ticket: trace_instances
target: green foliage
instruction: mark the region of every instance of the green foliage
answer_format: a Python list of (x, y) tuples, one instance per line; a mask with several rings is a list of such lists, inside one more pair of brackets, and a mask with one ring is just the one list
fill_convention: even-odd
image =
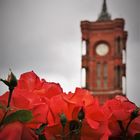
[(35, 132), (39, 137), (38, 136), (39, 140), (46, 140), (46, 139), (45, 137), (42, 133), (47, 125), (48, 124), (42, 124), (39, 128), (35, 130)]
[(67, 119), (65, 114), (63, 112), (60, 116), (60, 121), (63, 127), (64, 128), (67, 122)]
[(7, 80), (0, 79), (0, 81), (1, 81), (6, 85), (9, 87), (10, 84), (9, 83)]
[(43, 135), (39, 135), (39, 140), (46, 140), (46, 137)]
[(134, 137), (134, 140), (140, 140), (140, 133), (136, 133)]
[(37, 135), (41, 135), (47, 125), (48, 124), (43, 124), (37, 129), (35, 130), (37, 131), (35, 131)]
[(19, 110), (15, 112), (10, 114), (10, 115), (7, 116), (4, 120), (4, 124), (5, 124), (17, 121), (23, 122), (27, 122), (31, 121), (32, 117), (33, 119), (32, 112), (31, 111), (25, 110)]
[(139, 116), (139, 108), (135, 109), (131, 114), (131, 119), (134, 119)]

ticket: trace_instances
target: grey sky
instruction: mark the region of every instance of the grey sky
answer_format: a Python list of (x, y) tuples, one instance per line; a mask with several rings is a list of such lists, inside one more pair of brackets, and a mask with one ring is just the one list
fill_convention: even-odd
[[(9, 68), (11, 68), (18, 78), (20, 74), (27, 71), (33, 70), (42, 78), (44, 78), (49, 81), (59, 82), (66, 91), (74, 90), (75, 86), (80, 86), (80, 78), (81, 56), (81, 43), (80, 20), (86, 20), (95, 21), (100, 13), (102, 4), (102, 0), (0, 0), (0, 77), (6, 78)], [(111, 13), (113, 19), (119, 17), (124, 18), (126, 22), (126, 28), (124, 28), (128, 31), (127, 52), (127, 94), (130, 100), (134, 101), (140, 105), (140, 98), (139, 94), (140, 90), (140, 35), (140, 0), (107, 0), (109, 13)], [(4, 88), (3, 84), (0, 90), (2, 92)]]

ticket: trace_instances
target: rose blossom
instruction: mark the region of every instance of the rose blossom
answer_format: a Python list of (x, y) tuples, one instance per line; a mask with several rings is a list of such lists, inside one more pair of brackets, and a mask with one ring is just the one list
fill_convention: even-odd
[[(44, 79), (40, 80), (38, 76), (32, 71), (22, 74), (19, 79), (17, 85), (13, 91), (9, 109), (7, 115), (21, 109), (27, 110), (31, 111), (33, 115), (33, 119), (29, 122), (24, 123), (18, 122), (12, 122), (8, 124), (3, 124), (0, 128), (0, 139), (11, 140), (11, 139), (18, 140), (22, 140), (26, 139), (29, 140), (38, 139), (32, 129), (36, 129), (45, 124), (45, 127), (42, 132), (48, 140), (54, 139), (59, 140), (65, 139), (80, 140), (107, 140), (111, 138), (114, 140), (115, 138), (118, 140), (122, 134), (122, 130), (121, 125), (125, 128), (130, 120), (132, 112), (137, 108), (136, 105), (129, 101), (126, 97), (118, 96), (117, 95), (115, 99), (109, 100), (102, 106), (100, 106), (98, 101), (88, 90), (77, 88), (74, 93), (69, 92), (69, 94), (63, 93), (62, 89), (59, 84), (47, 82)], [(137, 116), (131, 123), (128, 130), (128, 136), (133, 137), (136, 133), (140, 133), (140, 116)], [(0, 121), (1, 121), (7, 109), (6, 109), (9, 92), (7, 92), (0, 97)]]
[[(17, 88), (16, 86), (12, 94), (12, 97), (10, 105), (12, 112), (17, 110), (24, 109), (32, 111), (34, 117), (32, 121), (28, 125), (32, 128), (37, 128), (43, 123), (47, 123), (48, 104), (47, 101), (48, 103), (51, 97), (52, 99), (52, 97), (62, 93), (62, 89), (59, 84), (47, 82), (44, 80), (40, 80), (38, 76), (32, 71), (30, 72), (28, 72), (21, 75), (19, 80), (18, 81)], [(6, 106), (7, 105), (8, 95), (9, 93), (7, 92), (1, 96), (0, 97), (0, 102), (4, 105)], [(11, 111), (7, 112), (10, 113)]]
[[(52, 138), (58, 139), (56, 140), (62, 139), (62, 134), (64, 133), (65, 138), (68, 138), (72, 133), (72, 138), (73, 140), (77, 137), (79, 136), (79, 139), (84, 140), (108, 140), (108, 138), (110, 134), (110, 132), (108, 128), (108, 122), (106, 114), (103, 111), (99, 105), (98, 101), (86, 90), (78, 88), (77, 88), (74, 94), (72, 93), (59, 95), (51, 98), (49, 109), (50, 107), (49, 118), (49, 123), (44, 132), (46, 136), (47, 139), (54, 139)], [(65, 114), (66, 118), (67, 118), (67, 122), (63, 133), (62, 132), (63, 128), (60, 119), (61, 114)], [(81, 122), (78, 118), (78, 113), (79, 113), (82, 108), (85, 115), (85, 116)], [(78, 125), (82, 125), (79, 131), (80, 131), (78, 135), (75, 135), (74, 131), (80, 126)], [(73, 123), (73, 126), (70, 125)]]
[(28, 128), (23, 124), (19, 122), (15, 122), (8, 124), (3, 126), (3, 127), (0, 128), (0, 140), (37, 140), (37, 136), (35, 135), (34, 131), (29, 128)]
[[(121, 127), (123, 127), (123, 129), (126, 129), (126, 127), (128, 123), (129, 122), (131, 117), (131, 113), (136, 109), (136, 105), (128, 100), (126, 97), (120, 96), (115, 96), (117, 97), (111, 100), (109, 100), (104, 104), (103, 108), (104, 112), (108, 115), (109, 119), (109, 127), (112, 134), (111, 137), (118, 137), (118, 138), (123, 135), (121, 134), (123, 133), (125, 132), (123, 132)], [(135, 136), (133, 135), (137, 133), (135, 132), (140, 132), (140, 119), (139, 117), (135, 119), (134, 119), (130, 125), (128, 129), (128, 136), (130, 137)], [(122, 126), (120, 126), (121, 124)]]

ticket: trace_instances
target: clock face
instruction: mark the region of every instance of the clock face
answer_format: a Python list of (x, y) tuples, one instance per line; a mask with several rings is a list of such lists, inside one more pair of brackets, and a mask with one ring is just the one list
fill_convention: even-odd
[(101, 56), (105, 56), (109, 51), (109, 48), (107, 44), (105, 43), (101, 43), (97, 45), (96, 48), (96, 53)]

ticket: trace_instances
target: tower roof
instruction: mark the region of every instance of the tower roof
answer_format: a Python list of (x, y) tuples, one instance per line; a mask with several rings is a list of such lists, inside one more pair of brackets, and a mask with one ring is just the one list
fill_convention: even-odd
[(111, 20), (111, 16), (108, 12), (107, 9), (107, 5), (106, 0), (103, 1), (102, 10), (97, 20), (98, 21), (102, 21)]

